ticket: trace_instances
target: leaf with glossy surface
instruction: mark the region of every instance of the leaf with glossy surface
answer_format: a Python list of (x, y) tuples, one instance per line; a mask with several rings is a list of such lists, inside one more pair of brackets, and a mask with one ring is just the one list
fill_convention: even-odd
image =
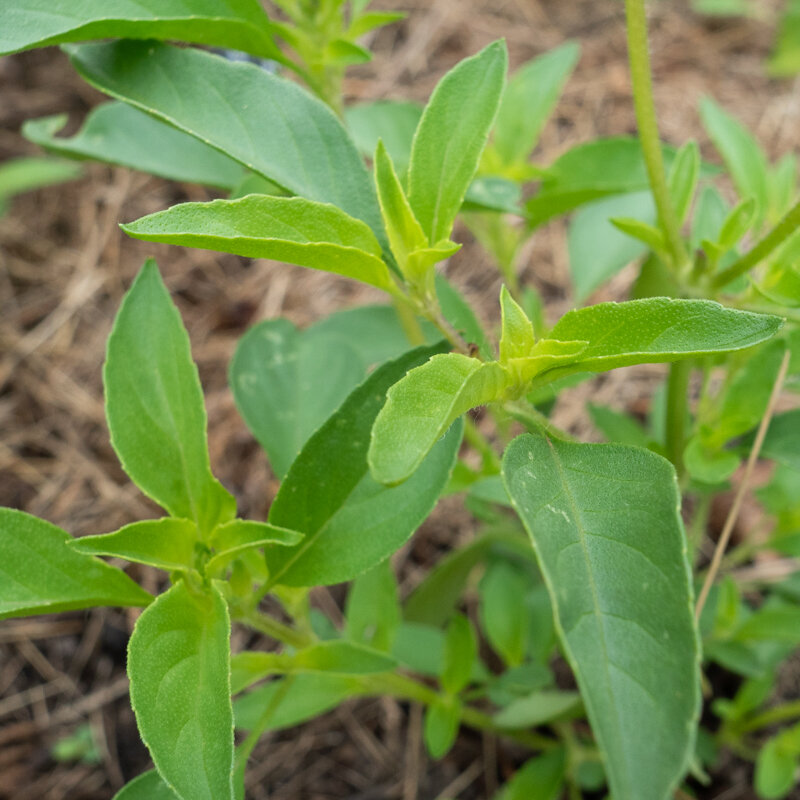
[(376, 483), (369, 474), (367, 459), (372, 424), (385, 401), (386, 391), (411, 369), (442, 348), (440, 344), (432, 348), (418, 348), (374, 371), (308, 441), (290, 469), (270, 509), (269, 522), (305, 533), (306, 537), (298, 548), (284, 548), (266, 554), (272, 580), (283, 585), (308, 586), (337, 583), (350, 579), (381, 562), (406, 541), (433, 508), (450, 475), (461, 439), (461, 425), (454, 426), (402, 487), (388, 489)]
[(783, 322), (779, 317), (729, 309), (713, 301), (660, 298), (650, 298), (620, 303), (604, 303), (569, 312), (558, 321), (549, 334), (552, 339), (567, 341), (583, 340), (590, 342), (576, 358), (575, 363), (556, 372), (600, 371), (638, 363), (669, 362), (701, 355), (740, 350), (767, 340), (779, 330)]
[(576, 43), (569, 42), (522, 65), (510, 78), (501, 102), (493, 132), (493, 145), (504, 164), (511, 165), (526, 161), (535, 147), (545, 123), (554, 109), (566, 81), (578, 61), (580, 49)]
[(135, 0), (103, 0), (102, 5), (90, 0), (20, 0), (3, 11), (3, 23), (0, 27), (0, 55), (36, 47), (114, 37), (133, 39), (171, 39), (235, 49), (286, 62), (271, 37), (269, 20), (257, 0)]
[(115, 794), (113, 800), (179, 800), (177, 795), (167, 785), (156, 770), (151, 770), (136, 777)]
[(154, 43), (127, 41), (109, 44), (87, 45), (70, 48), (69, 53), (76, 69), (91, 85), (197, 138), (296, 195), (319, 202), (334, 204), (346, 213), (368, 224), (384, 249), (388, 248), (372, 183), (360, 155), (337, 117), (320, 101), (295, 84), (251, 64), (234, 63), (208, 53)]
[(0, 507), (0, 548), (3, 554), (0, 566), (0, 619), (102, 606), (146, 606), (153, 598), (118, 569), (89, 556), (76, 552), (69, 544), (74, 541), (67, 532), (45, 521), (20, 511)]
[(72, 548), (78, 552), (93, 555), (113, 556), (167, 570), (179, 570), (193, 567), (195, 553), (194, 546), (198, 539), (197, 525), (190, 520), (170, 518), (157, 519), (132, 523), (112, 533), (82, 537), (71, 542)]
[(271, 259), (336, 273), (387, 290), (392, 286), (388, 268), (381, 258), (380, 245), (368, 226), (332, 205), (315, 202), (299, 197), (278, 197), (263, 195), (250, 195), (236, 200), (216, 200), (206, 203), (186, 203), (141, 218), (121, 227), (130, 236), (143, 240), (225, 252), (247, 257)]
[(498, 399), (511, 382), (510, 374), (497, 362), (486, 363), (460, 354), (448, 353), (433, 356), (427, 363), (413, 369), (389, 390), (386, 403), (379, 413), (372, 429), (368, 460), (371, 473), (376, 480), (387, 485), (400, 484), (410, 476), (455, 420), (472, 408)]
[(699, 656), (684, 530), (678, 511), (680, 500), (674, 469), (667, 461), (648, 451), (623, 446), (570, 443), (526, 434), (513, 441), (503, 458), (503, 473), (509, 495), (531, 537), (552, 601), (563, 648), (576, 676), (594, 733), (603, 753), (612, 793), (617, 800), (665, 800), (683, 775), (691, 755), (699, 706)]
[(409, 202), (431, 245), (449, 237), (455, 217), (462, 204), (468, 187), (474, 176), (501, 98), (507, 69), (507, 52), (503, 42), (495, 42), (476, 55), (462, 61), (444, 76), (435, 89), (422, 115), (413, 140), (408, 180)]
[(233, 716), (230, 698), (230, 623), (226, 604), (216, 587), (202, 593), (190, 589), (182, 580), (151, 604), (137, 621), (127, 649), (131, 700), (140, 733), (162, 778), (185, 800), (232, 800), (233, 736)]
[(241, 165), (195, 138), (175, 129), (124, 103), (112, 102), (97, 107), (91, 111), (80, 130), (71, 137), (57, 137), (56, 133), (65, 126), (68, 116), (63, 114), (26, 121), (22, 129), (23, 136), (45, 149), (71, 158), (90, 159), (128, 167), (172, 180), (198, 183), (230, 190), (242, 180), (243, 172)]
[(210, 469), (206, 432), (206, 414), (197, 369), (191, 358), (190, 343), (178, 311), (172, 302), (154, 261), (148, 259), (124, 299), (109, 337), (103, 375), (106, 399), (106, 412), (113, 446), (126, 472), (143, 492), (165, 508), (171, 516), (196, 521), (202, 535), (208, 534), (217, 523), (227, 521), (235, 515), (235, 500), (213, 476)]
[(230, 367), (229, 380), (237, 407), (249, 428), (264, 449), (277, 476), (282, 478), (308, 438), (337, 408), (373, 365), (400, 355), (408, 349), (408, 341), (394, 308), (376, 305), (356, 308), (335, 313), (302, 332), (285, 319), (263, 321), (250, 329), (240, 340)]

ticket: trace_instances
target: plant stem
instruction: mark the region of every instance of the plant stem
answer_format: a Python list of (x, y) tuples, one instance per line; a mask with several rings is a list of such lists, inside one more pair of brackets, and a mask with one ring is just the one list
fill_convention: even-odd
[(676, 273), (680, 274), (689, 262), (689, 257), (681, 236), (680, 225), (668, 188), (653, 96), (651, 69), (648, 45), (646, 13), (644, 0), (625, 0), (629, 57), (635, 109), (642, 149), (651, 188), (655, 202), (661, 227), (665, 235)]
[(554, 424), (542, 413), (528, 402), (524, 401), (507, 402), (504, 406), (504, 410), (515, 419), (530, 429), (539, 430), (557, 439), (564, 441), (574, 441), (574, 437)]
[(258, 611), (253, 611), (239, 616), (239, 621), (252, 628), (270, 637), (287, 645), (300, 649), (309, 645), (314, 641), (313, 636), (298, 630)]
[(800, 201), (798, 201), (766, 236), (747, 253), (731, 265), (715, 276), (711, 283), (711, 288), (721, 288), (747, 272), (754, 266), (764, 260), (800, 227)]
[(719, 539), (696, 605), (696, 619), (699, 619), (720, 565), (735, 524), (759, 454), (771, 420), (774, 413), (776, 404), (788, 370), (791, 352), (787, 350), (783, 358), (780, 369), (776, 378), (768, 404), (758, 429), (755, 440), (747, 461), (744, 474)]
[(665, 426), (666, 438), (666, 445), (668, 457), (675, 467), (679, 481), (684, 477), (683, 451), (686, 441), (687, 415), (687, 398), (692, 364), (688, 361), (678, 361), (671, 363), (667, 384), (666, 422)]
[[(389, 695), (398, 699), (410, 700), (426, 705), (437, 703), (441, 700), (439, 693), (427, 686), (407, 676), (397, 673), (388, 673), (365, 676), (364, 683), (368, 690), (383, 695)], [(530, 731), (504, 728), (495, 724), (490, 715), (470, 707), (463, 707), (460, 721), (469, 727), (503, 736), (536, 750), (549, 750), (559, 745), (557, 741), (549, 737)]]
[(743, 733), (752, 731), (767, 727), (783, 722), (800, 718), (800, 700), (796, 700), (768, 709), (737, 726), (737, 730)]
[(484, 471), (488, 470), (496, 474), (500, 472), (501, 464), (500, 458), (494, 450), (490, 443), (477, 427), (472, 418), (467, 414), (464, 418), (465, 422), (464, 435), (466, 440), (482, 457)]

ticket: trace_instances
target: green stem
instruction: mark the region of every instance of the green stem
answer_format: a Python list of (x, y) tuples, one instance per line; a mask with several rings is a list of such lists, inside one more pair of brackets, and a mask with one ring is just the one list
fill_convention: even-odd
[(757, 730), (784, 722), (800, 718), (800, 700), (796, 700), (769, 709), (753, 717), (737, 726), (737, 730), (743, 732), (748, 732)]
[(687, 398), (692, 364), (688, 361), (678, 361), (671, 363), (667, 386), (666, 423), (666, 447), (668, 456), (675, 467), (679, 480), (684, 476), (683, 453), (686, 442), (687, 416)]
[(396, 296), (393, 300), (393, 304), (405, 334), (409, 342), (413, 346), (417, 346), (425, 344), (425, 337), (415, 312), (411, 306), (406, 302), (402, 302)]
[(514, 402), (507, 402), (504, 406), (505, 411), (515, 419), (530, 429), (541, 431), (557, 439), (564, 441), (574, 441), (574, 437), (551, 422), (548, 418), (532, 405), (526, 401), (516, 401)]
[(650, 59), (648, 45), (645, 0), (625, 0), (629, 57), (635, 108), (641, 144), (650, 184), (658, 213), (659, 221), (665, 235), (676, 273), (680, 274), (688, 263), (689, 257), (681, 237), (680, 224), (668, 188), (653, 97)]
[(753, 267), (764, 260), (800, 227), (800, 201), (798, 201), (772, 230), (757, 244), (747, 253), (721, 272), (716, 275), (711, 283), (711, 288), (721, 288), (747, 272)]
[(278, 641), (298, 649), (306, 647), (314, 641), (314, 636), (306, 632), (300, 631), (275, 619), (257, 611), (253, 611), (237, 617), (240, 622)]
[[(387, 673), (364, 677), (364, 684), (370, 692), (416, 702), (429, 706), (441, 702), (441, 695), (427, 686), (399, 673)], [(470, 707), (463, 707), (461, 715), (462, 723), (472, 728), (500, 735), (536, 750), (549, 750), (558, 746), (558, 741), (533, 731), (509, 729), (497, 725), (488, 714)]]
[(489, 470), (495, 474), (499, 474), (501, 467), (501, 463), (500, 458), (494, 450), (490, 443), (477, 427), (472, 419), (469, 415), (465, 415), (464, 439), (482, 456), (484, 471)]

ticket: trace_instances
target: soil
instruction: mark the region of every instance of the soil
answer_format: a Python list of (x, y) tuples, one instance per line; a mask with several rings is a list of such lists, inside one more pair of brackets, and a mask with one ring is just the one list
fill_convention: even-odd
[[(265, 459), (236, 412), (226, 384), (226, 369), (237, 339), (253, 321), (283, 315), (303, 326), (339, 308), (379, 299), (376, 293), (334, 276), (284, 265), (137, 242), (122, 235), (116, 225), (180, 201), (208, 199), (206, 190), (88, 163), (82, 180), (19, 197), (0, 224), (0, 503), (37, 514), (77, 535), (104, 532), (158, 512), (127, 481), (110, 447), (103, 415), (101, 373), (105, 339), (123, 293), (146, 256), (155, 255), (187, 325), (206, 394), (212, 464), (217, 475), (238, 498), (242, 515), (263, 519), (276, 486)], [(105, 800), (149, 764), (129, 709), (124, 669), (125, 645), (136, 613), (104, 610), (8, 621), (0, 625), (0, 798), (14, 800)], [(571, 38), (581, 42), (583, 57), (541, 142), (536, 159), (545, 164), (578, 141), (635, 131), (626, 63), (623, 5), (617, 0), (448, 0), (380, 2), (375, 7), (408, 10), (408, 19), (374, 35), (375, 62), (353, 71), (345, 86), (350, 101), (392, 97), (424, 100), (445, 70), (497, 37), (507, 37), (512, 67)], [(387, 699), (353, 702), (298, 729), (265, 738), (254, 753), (247, 797), (278, 800), (488, 798), (522, 761), (525, 753), (497, 739), (464, 730), (453, 752), (438, 764), (428, 759), (421, 744), (421, 710)], [(678, 0), (652, 3), (652, 42), (657, 101), (664, 139), (675, 144), (697, 137), (707, 158), (715, 158), (696, 115), (699, 98), (709, 93), (753, 130), (772, 157), (797, 149), (800, 96), (796, 82), (768, 80), (762, 66), (770, 45), (777, 2), (763, 0), (763, 20), (703, 20)], [(17, 133), (24, 119), (67, 111), (73, 128), (102, 97), (77, 79), (61, 52), (53, 49), (0, 59), (0, 160), (36, 151)], [(557, 422), (584, 438), (598, 438), (584, 414), (585, 399), (642, 410), (662, 368), (624, 369), (572, 391), (556, 409)], [(470, 533), (470, 520), (456, 501), (444, 502), (396, 560), (406, 594), (440, 555)], [(552, 224), (536, 236), (523, 277), (543, 293), (553, 319), (571, 306), (563, 223)], [(496, 323), (499, 280), (488, 259), (462, 230), (457, 238), (468, 243), (446, 270), (490, 323)], [(751, 767), (728, 758), (708, 788), (696, 787), (699, 798), (748, 800)], [(88, 723), (98, 751), (87, 763), (54, 761), (52, 746)], [(596, 294), (594, 300), (623, 298), (633, 276), (627, 270)], [(338, 613), (344, 592), (319, 590), (314, 600), (332, 614)], [(155, 589), (154, 573), (132, 566), (130, 573)], [(783, 686), (796, 695), (798, 666), (795, 661)], [(719, 675), (719, 689), (728, 695), (736, 687), (730, 676)]]

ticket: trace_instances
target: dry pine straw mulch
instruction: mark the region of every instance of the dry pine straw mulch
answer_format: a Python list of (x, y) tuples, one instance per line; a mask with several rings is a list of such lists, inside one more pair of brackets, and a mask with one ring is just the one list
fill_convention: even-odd
[[(212, 464), (218, 476), (238, 497), (242, 515), (263, 519), (276, 486), (263, 456), (237, 415), (226, 383), (226, 368), (238, 337), (256, 320), (282, 315), (303, 326), (339, 308), (379, 299), (374, 292), (337, 277), (283, 265), (139, 242), (123, 237), (116, 224), (185, 200), (208, 199), (206, 190), (97, 165), (87, 165), (83, 180), (19, 197), (0, 225), (0, 503), (35, 513), (78, 535), (101, 532), (159, 513), (125, 478), (111, 450), (104, 421), (100, 369), (110, 325), (124, 291), (147, 255), (155, 255), (188, 327), (206, 394)], [(149, 764), (128, 705), (123, 653), (136, 612), (104, 610), (4, 622), (0, 628), (0, 797), (16, 800), (103, 800)], [(576, 142), (635, 130), (626, 65), (622, 4), (616, 0), (410, 0), (380, 3), (375, 6), (408, 10), (408, 19), (374, 36), (375, 62), (353, 71), (345, 87), (350, 100), (412, 97), (423, 101), (445, 70), (496, 37), (507, 37), (512, 67), (572, 37), (582, 42), (583, 58), (541, 142), (538, 158), (545, 164)], [(464, 730), (453, 752), (440, 763), (430, 762), (421, 746), (421, 710), (387, 699), (353, 702), (296, 730), (266, 737), (253, 755), (248, 797), (290, 800), (339, 798), (423, 800), (439, 797), (485, 798), (516, 768), (526, 754), (491, 737)], [(772, 36), (767, 21), (703, 21), (677, 0), (665, 0), (652, 7), (652, 38), (657, 100), (664, 139), (677, 144), (695, 136), (712, 155), (695, 111), (700, 97), (709, 93), (751, 127), (773, 157), (798, 148), (800, 97), (796, 83), (767, 81), (761, 66)], [(75, 77), (60, 52), (49, 50), (0, 59), (0, 160), (35, 151), (17, 134), (23, 119), (69, 111), (72, 128), (101, 97)], [(586, 398), (642, 412), (660, 367), (621, 370), (574, 391), (557, 408), (557, 421), (582, 437), (597, 438), (582, 410)], [(455, 501), (444, 502), (396, 560), (405, 594), (442, 553), (471, 534), (469, 518)], [(543, 293), (553, 318), (571, 306), (563, 225), (557, 222), (536, 235), (524, 276)], [(490, 323), (496, 323), (499, 280), (487, 258), (462, 230), (458, 235), (468, 243), (446, 270)], [(53, 743), (89, 722), (101, 755), (97, 764), (56, 763), (49, 754)], [(750, 797), (747, 768), (729, 768), (703, 796), (736, 800)], [(633, 276), (627, 270), (592, 299), (622, 298)], [(316, 601), (331, 614), (338, 614), (344, 592), (337, 588), (316, 592)], [(132, 566), (131, 574), (156, 590), (156, 575)], [(249, 643), (246, 632), (236, 631), (235, 646)]]

